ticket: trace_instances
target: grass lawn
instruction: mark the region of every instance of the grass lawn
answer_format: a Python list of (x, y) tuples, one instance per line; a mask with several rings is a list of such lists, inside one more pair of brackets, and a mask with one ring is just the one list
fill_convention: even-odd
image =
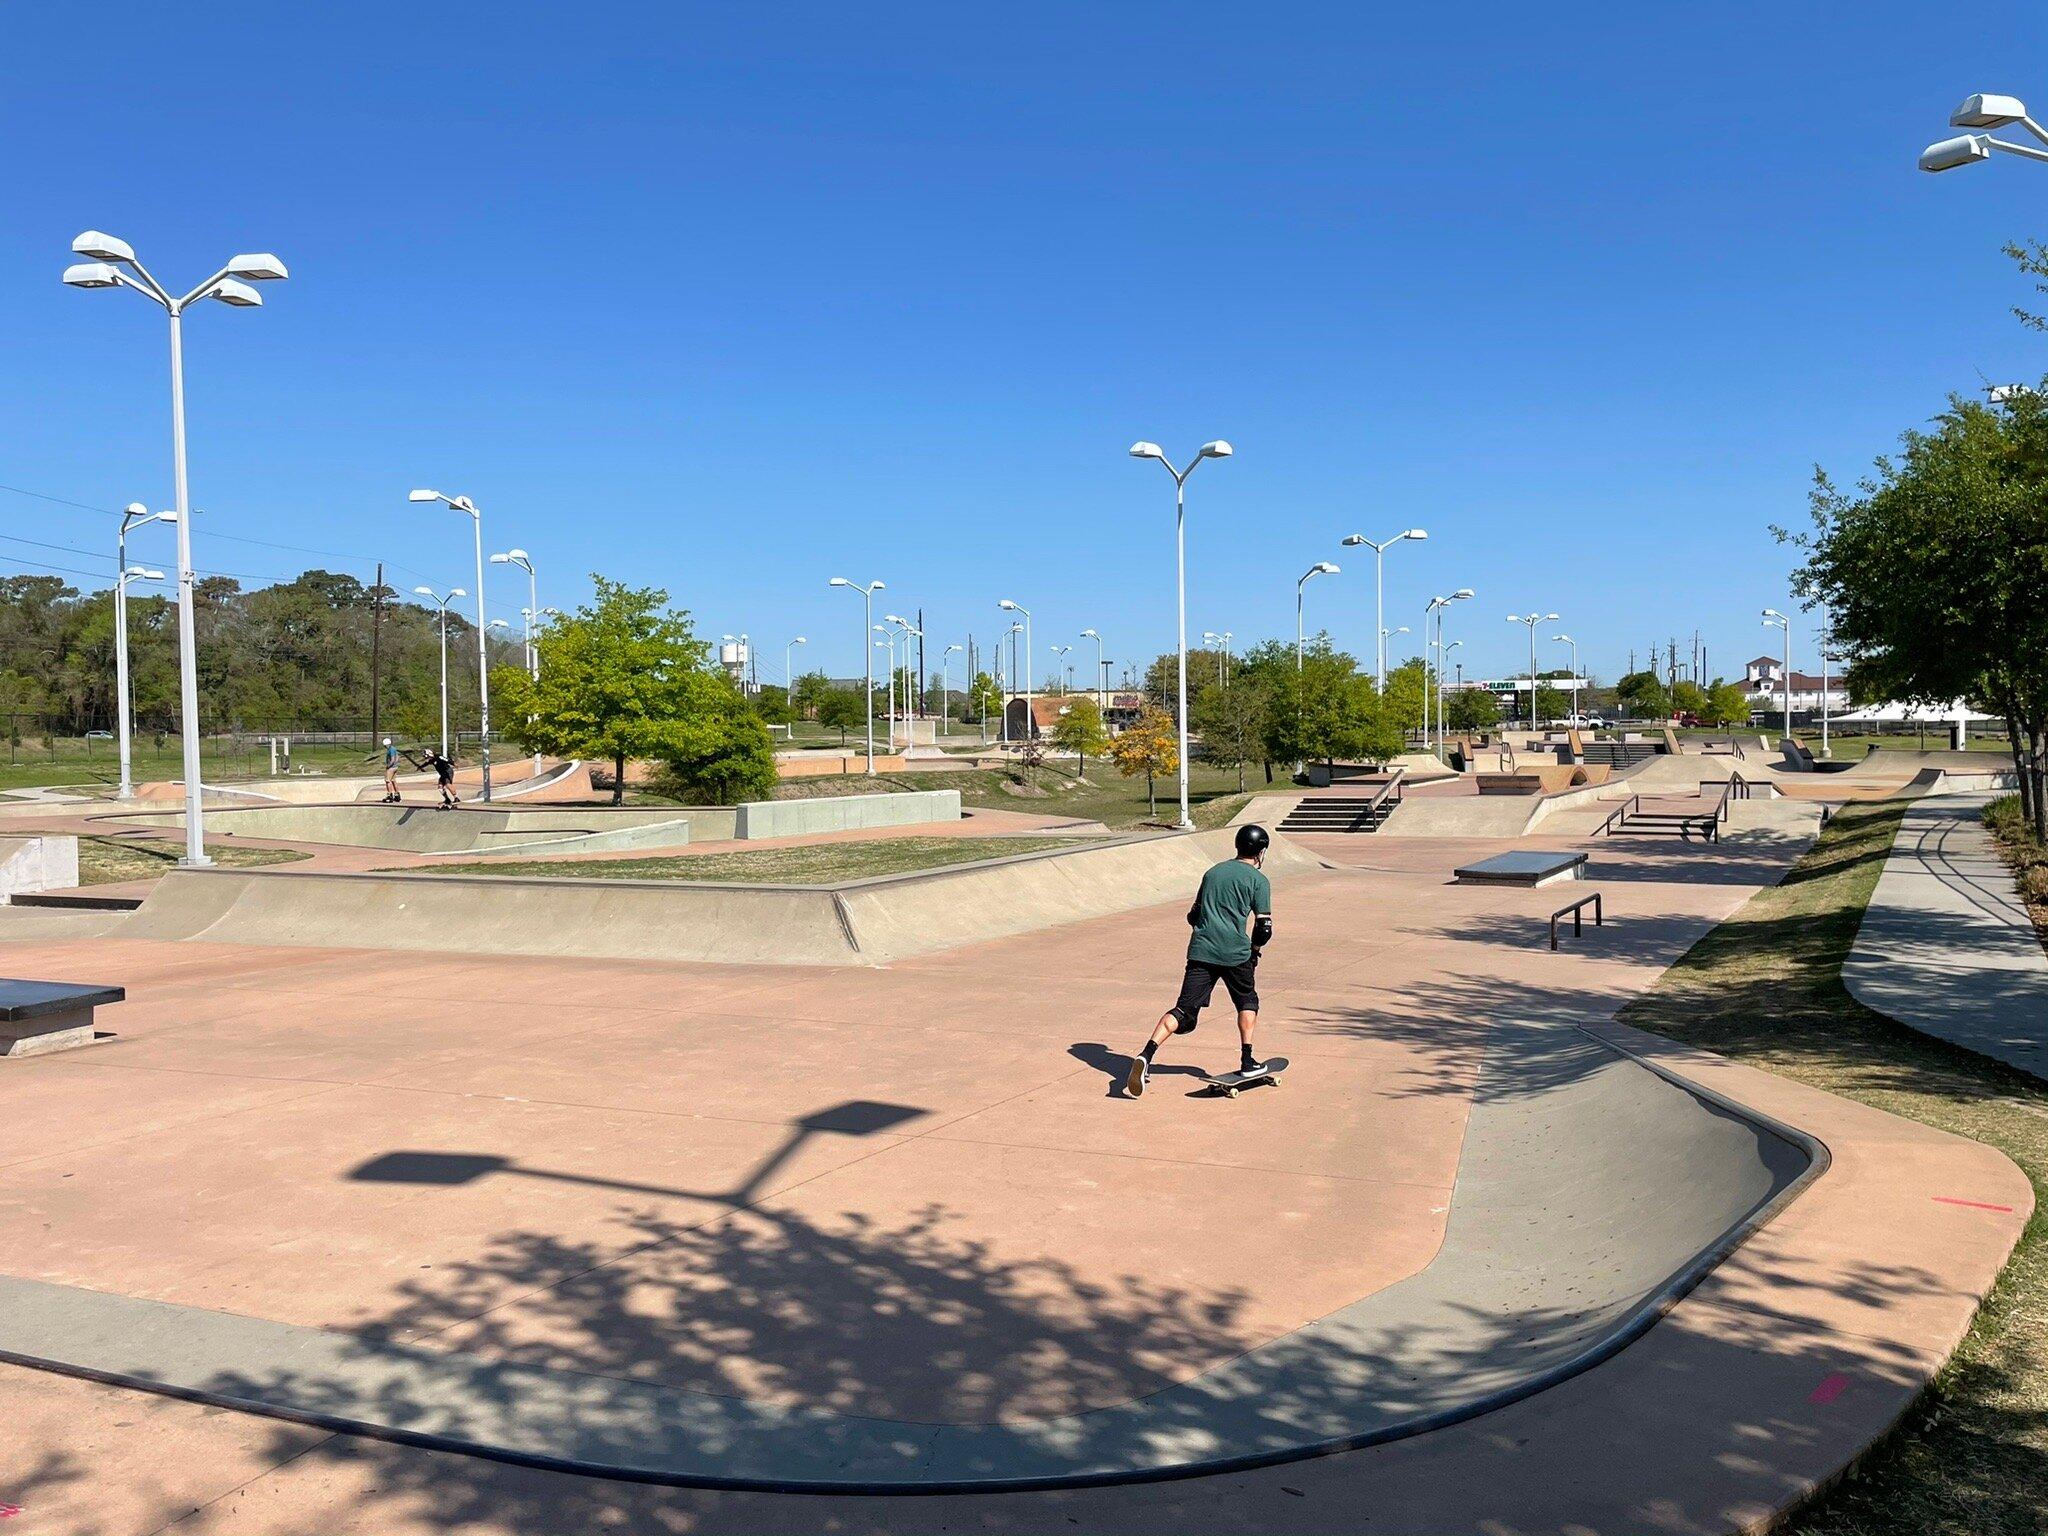
[(2016, 886), (2022, 894), (2044, 944), (2048, 944), (2048, 848), (2035, 834), (2032, 826), (2024, 817), (2019, 796), (2015, 793), (1996, 798), (1985, 807), (1984, 818), (1994, 840), (2014, 874)]
[[(1874, 747), (1903, 751), (1948, 751), (1949, 745), (1946, 729), (1936, 727), (1924, 733), (1851, 734), (1837, 729), (1828, 733), (1832, 759), (1860, 760)], [(2009, 756), (2009, 746), (2001, 729), (1998, 734), (1973, 734), (1966, 743), (1966, 750)], [(1818, 728), (1796, 730), (1794, 735), (1818, 757), (1821, 737)], [(1779, 732), (1774, 730), (1762, 733), (1776, 740)]]
[[(1999, 1148), (2030, 1176), (2043, 1207), (2048, 1207), (2048, 1085), (2013, 1068), (1909, 1030), (1860, 1005), (1844, 989), (1839, 973), (1900, 822), (1901, 802), (1866, 802), (1843, 809), (1783, 884), (1763, 892), (1705, 937), (1621, 1017), (1631, 1024)], [(2048, 1217), (2039, 1211), (1953, 1360), (1892, 1436), (1873, 1450), (1857, 1472), (1786, 1527), (1811, 1536), (2035, 1536), (2048, 1526)]]
[[(175, 866), (183, 852), (182, 844), (81, 836), (78, 849), (80, 886), (87, 886), (157, 878)], [(222, 867), (246, 867), (299, 861), (310, 855), (287, 849), (240, 847), (213, 841), (206, 852)]]
[[(485, 861), (433, 867), (428, 873), (814, 885), (826, 885), (1070, 846), (1090, 839), (1035, 836), (986, 838), (910, 837), (820, 844), (701, 855), (676, 855), (638, 859)], [(423, 873), (416, 865), (397, 872)]]

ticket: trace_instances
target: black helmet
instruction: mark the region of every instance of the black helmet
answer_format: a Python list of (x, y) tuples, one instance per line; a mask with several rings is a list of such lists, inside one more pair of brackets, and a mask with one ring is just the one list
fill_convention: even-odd
[(1270, 845), (1270, 836), (1264, 827), (1254, 823), (1241, 826), (1236, 832), (1235, 845), (1237, 856), (1241, 858), (1257, 857), (1263, 854)]

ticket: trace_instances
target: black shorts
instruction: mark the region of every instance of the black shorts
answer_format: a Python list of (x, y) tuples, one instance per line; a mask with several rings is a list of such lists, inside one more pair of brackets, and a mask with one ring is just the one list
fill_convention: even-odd
[(1191, 959), (1187, 963), (1178, 998), (1171, 1011), (1181, 1022), (1181, 1032), (1192, 1031), (1202, 1008), (1208, 1004), (1218, 979), (1223, 982), (1234, 1007), (1238, 1012), (1257, 1011), (1259, 1004), (1255, 975), (1258, 958), (1255, 953), (1250, 959), (1233, 966), (1221, 966)]

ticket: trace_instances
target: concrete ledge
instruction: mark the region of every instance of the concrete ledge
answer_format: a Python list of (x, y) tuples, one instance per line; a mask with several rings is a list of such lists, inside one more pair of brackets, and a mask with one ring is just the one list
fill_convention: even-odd
[(816, 835), (840, 831), (960, 820), (962, 798), (957, 790), (895, 792), (747, 803), (737, 805), (733, 837), (744, 840)]
[(18, 895), (39, 893), (46, 890), (74, 888), (78, 883), (78, 860), (77, 837), (69, 835), (50, 834), (0, 839), (0, 904)]

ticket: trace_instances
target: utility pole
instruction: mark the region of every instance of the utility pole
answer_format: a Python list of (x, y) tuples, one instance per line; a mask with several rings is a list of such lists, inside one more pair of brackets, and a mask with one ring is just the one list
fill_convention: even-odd
[(372, 748), (379, 743), (381, 660), (381, 619), (382, 595), (384, 588), (383, 565), (381, 561), (377, 564), (375, 585), (373, 592), (373, 626), (372, 687), (370, 731)]

